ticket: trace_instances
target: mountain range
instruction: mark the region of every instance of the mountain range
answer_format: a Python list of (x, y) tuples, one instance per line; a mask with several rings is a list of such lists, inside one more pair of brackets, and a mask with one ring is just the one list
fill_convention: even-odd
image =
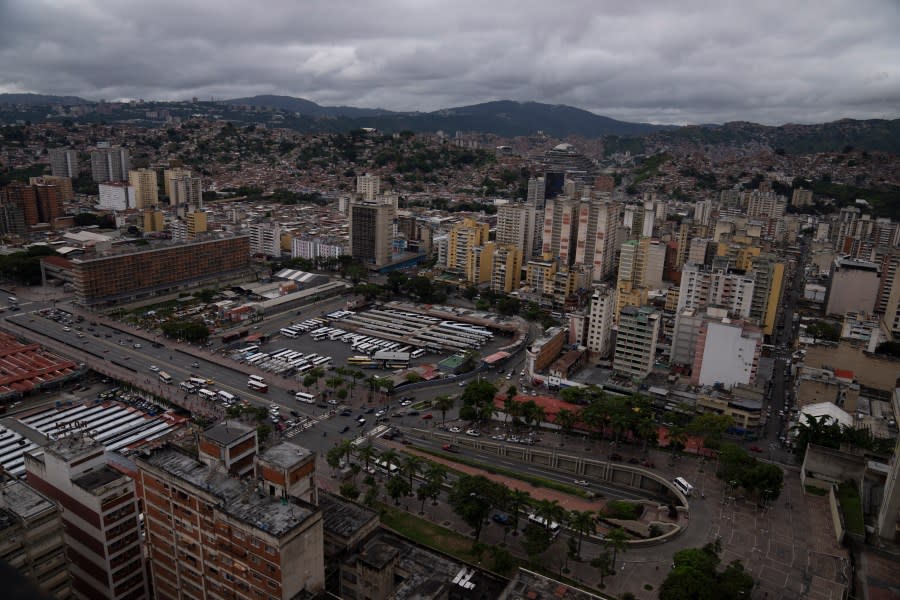
[[(643, 139), (653, 138), (665, 143), (687, 143), (702, 147), (756, 145), (797, 153), (839, 151), (848, 146), (868, 150), (900, 153), (900, 120), (859, 120), (847, 119), (821, 124), (768, 126), (745, 122), (732, 122), (721, 125), (671, 126), (620, 121), (571, 106), (501, 100), (428, 112), (398, 112), (377, 108), (372, 109), (343, 106), (323, 106), (306, 99), (280, 95), (260, 95), (214, 102), (218, 107), (246, 106), (285, 112), (284, 126), (306, 132), (340, 132), (369, 126), (385, 132), (434, 132), (440, 130), (452, 135), (456, 131), (491, 133), (506, 137), (534, 135), (539, 132), (558, 138), (577, 136), (591, 138), (615, 136), (620, 140), (609, 139), (608, 151), (618, 147), (640, 153)], [(80, 97), (33, 94), (0, 94), (0, 104), (27, 106), (93, 104)], [(233, 112), (222, 117), (246, 121), (247, 113)], [(184, 103), (155, 102), (155, 106), (171, 104), (174, 111)], [(133, 110), (120, 118), (135, 119)], [(186, 113), (197, 112), (191, 104)], [(143, 113), (146, 103), (136, 109)]]

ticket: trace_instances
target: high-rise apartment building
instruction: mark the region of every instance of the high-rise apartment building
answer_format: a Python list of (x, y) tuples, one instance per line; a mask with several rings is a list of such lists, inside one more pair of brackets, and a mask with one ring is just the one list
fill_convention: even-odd
[(621, 244), (617, 279), (618, 283), (629, 282), (634, 286), (649, 289), (662, 288), (662, 278), (665, 261), (666, 247), (661, 242), (647, 238), (641, 238), (637, 240), (630, 240)]
[(592, 296), (587, 331), (586, 345), (592, 356), (602, 358), (609, 356), (612, 350), (611, 341), (611, 336), (615, 319), (616, 296), (613, 289), (605, 285), (595, 286)]
[(139, 169), (129, 171), (128, 176), (129, 185), (134, 189), (135, 206), (139, 209), (157, 208), (158, 204), (158, 184), (156, 171), (151, 169)]
[(324, 590), (324, 536), (321, 509), (291, 492), (295, 481), (310, 486), (314, 468), (314, 454), (299, 447), (281, 443), (258, 460), (253, 478), (241, 480), (217, 465), (202, 462), (176, 447), (163, 447), (137, 457), (140, 481), (144, 494), (148, 551), (154, 590), (158, 598), (195, 598), (201, 600), (227, 598), (257, 598), (289, 600), (307, 595), (311, 597)]
[(787, 203), (786, 197), (778, 195), (772, 191), (768, 191), (752, 190), (754, 191), (744, 193), (742, 201), (746, 208), (746, 214), (750, 218), (780, 219), (784, 217)]
[(450, 229), (448, 240), (448, 246), (447, 269), (459, 273), (467, 273), (469, 269), (470, 254), (474, 248), (482, 246), (489, 240), (489, 224), (481, 223), (471, 218), (465, 218)]
[(655, 361), (657, 342), (660, 326), (660, 314), (649, 307), (637, 307), (629, 306), (622, 309), (619, 316), (618, 328), (616, 336), (613, 369), (616, 373), (638, 379), (643, 379), (652, 371)]
[(559, 261), (561, 265), (566, 266), (573, 264), (578, 231), (578, 202), (566, 196), (561, 196), (546, 200), (542, 238), (542, 255)]
[(349, 227), (350, 235), (350, 252), (353, 258), (361, 261), (379, 267), (390, 263), (392, 253), (393, 231), (393, 223), (395, 216), (395, 209), (392, 204), (380, 202), (373, 200), (353, 200), (350, 205)]
[(26, 232), (28, 227), (32, 227), (40, 221), (38, 206), (37, 192), (35, 186), (29, 185), (18, 181), (14, 181), (4, 188), (3, 192), (4, 196), (3, 202), (11, 207), (17, 207), (22, 216), (22, 235)]
[(54, 177), (77, 178), (79, 174), (78, 154), (76, 150), (64, 148), (52, 148), (48, 152), (50, 162), (51, 172)]
[(751, 269), (746, 273), (752, 277), (754, 282), (753, 299), (750, 316), (759, 324), (766, 336), (772, 335), (775, 329), (777, 313), (781, 300), (785, 266), (783, 262), (779, 262), (774, 255), (764, 253), (751, 259)]
[(175, 179), (189, 178), (193, 176), (192, 170), (181, 168), (177, 168), (165, 169), (163, 172), (164, 194), (169, 198), (171, 204), (172, 192), (172, 181)]
[[(2, 203), (8, 207), (9, 215), (8, 226), (17, 229), (24, 223), (24, 229), (21, 233), (39, 223), (52, 223), (63, 214), (63, 209), (60, 188), (55, 185), (41, 183), (35, 184), (26, 184), (22, 182), (14, 181), (2, 190)], [(19, 222), (19, 213), (23, 222)]]
[(68, 436), (53, 441), (45, 447), (24, 454), (28, 484), (58, 503), (60, 507), (72, 585), (75, 597), (90, 600), (101, 598), (128, 600), (149, 598), (141, 544), (138, 504), (134, 480), (107, 465), (104, 447), (81, 432), (74, 432)]
[(177, 177), (172, 177), (166, 181), (170, 185), (168, 194), (170, 206), (175, 207), (180, 214), (184, 214), (201, 209), (203, 205), (202, 200), (202, 180), (189, 174), (188, 175)]
[(527, 192), (526, 203), (533, 205), (538, 212), (543, 211), (545, 205), (546, 195), (546, 183), (544, 177), (539, 177), (535, 178), (530, 178), (527, 187)]
[(578, 207), (578, 217), (577, 240), (575, 249), (574, 264), (584, 265), (592, 270), (593, 281), (602, 281), (614, 274), (615, 262), (615, 255), (618, 239), (619, 216), (621, 205), (610, 200), (608, 194), (594, 192), (588, 197), (581, 200)]
[(194, 241), (199, 235), (207, 232), (208, 223), (207, 220), (207, 213), (202, 211), (196, 210), (198, 211), (188, 212), (185, 216), (186, 231), (187, 241)]
[(249, 225), (250, 245), (250, 253), (256, 255), (262, 255), (277, 258), (281, 257), (281, 229), (278, 223), (270, 221), (252, 223)]
[(67, 563), (65, 542), (63, 534), (63, 522), (56, 502), (41, 494), (21, 480), (10, 479), (0, 483), (0, 554), (4, 562), (34, 583), (49, 597), (62, 600), (72, 597), (72, 588)]
[(362, 198), (362, 199), (370, 202), (375, 201), (380, 191), (380, 177), (377, 175), (368, 174), (357, 176), (357, 192)]
[(497, 214), (496, 238), (497, 244), (511, 244), (519, 248), (524, 257), (531, 257), (534, 247), (534, 242), (536, 211), (534, 205), (526, 203), (510, 203), (499, 206)]
[(498, 243), (493, 254), (491, 273), (491, 287), (493, 291), (507, 294), (517, 290), (520, 284), (522, 267), (522, 249), (515, 245)]
[(699, 311), (709, 306), (717, 306), (725, 308), (734, 317), (748, 318), (752, 314), (755, 288), (755, 279), (751, 276), (729, 273), (723, 270), (713, 270), (697, 264), (689, 263), (682, 268), (677, 311), (679, 315), (687, 308)]
[(33, 187), (14, 183), (4, 188), (0, 188), (0, 234), (24, 236), (28, 230), (26, 223), (26, 202), (30, 201), (34, 206), (35, 201)]
[(37, 177), (29, 177), (29, 185), (49, 185), (56, 186), (59, 191), (59, 196), (62, 201), (68, 201), (74, 199), (74, 192), (71, 178), (65, 177), (61, 177), (44, 175)]
[(46, 184), (38, 184), (34, 186), (36, 194), (38, 218), (40, 223), (46, 223), (53, 224), (55, 220), (63, 215), (63, 207), (61, 190), (58, 186)]
[(92, 178), (95, 183), (104, 183), (110, 181), (125, 181), (129, 179), (130, 163), (130, 158), (129, 151), (125, 148), (117, 147), (99, 148), (91, 152), (91, 162)]
[(165, 230), (165, 216), (162, 211), (151, 208), (147, 208), (142, 211), (143, 231), (145, 233), (157, 233)]

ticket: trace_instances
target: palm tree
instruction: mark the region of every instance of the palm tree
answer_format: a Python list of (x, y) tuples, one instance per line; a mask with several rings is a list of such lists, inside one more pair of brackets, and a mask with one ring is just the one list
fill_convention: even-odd
[(426, 470), (424, 476), (430, 487), (430, 497), (436, 506), (437, 500), (442, 489), (447, 476), (447, 469), (444, 465), (429, 462)]
[(541, 424), (546, 421), (546, 412), (543, 407), (538, 405), (533, 409), (531, 417), (534, 423), (533, 429), (539, 429)]
[(612, 560), (612, 568), (615, 569), (617, 555), (620, 551), (624, 553), (627, 549), (626, 541), (628, 538), (623, 528), (620, 527), (610, 530), (607, 534), (604, 541), (605, 546), (613, 551)]
[(552, 500), (542, 499), (534, 502), (534, 510), (536, 515), (544, 520), (544, 527), (549, 529), (551, 522), (560, 522), (565, 513), (565, 511), (557, 500)]
[(555, 422), (560, 428), (561, 439), (570, 434), (578, 418), (576, 413), (568, 409), (563, 408), (558, 411), (556, 415)]
[(507, 507), (509, 507), (509, 511), (513, 519), (513, 529), (518, 530), (520, 512), (531, 504), (532, 500), (531, 496), (525, 491), (515, 488), (509, 491)]
[(582, 547), (583, 537), (595, 533), (597, 528), (597, 517), (595, 513), (591, 511), (571, 511), (570, 516), (570, 523), (572, 527), (578, 534), (577, 554), (580, 556)]
[(447, 411), (452, 409), (455, 405), (455, 399), (448, 395), (439, 395), (433, 399), (433, 407), (437, 410), (441, 411), (442, 419), (441, 424), (444, 425)]
[(658, 434), (658, 427), (649, 416), (642, 416), (635, 425), (635, 433), (638, 438), (642, 440), (643, 448), (643, 452), (646, 453), (648, 444), (657, 438)]
[(409, 485), (406, 479), (399, 475), (394, 475), (387, 481), (386, 488), (390, 497), (395, 501), (395, 505), (399, 505), (399, 498), (408, 495), (410, 491)]
[(374, 448), (371, 443), (363, 446), (358, 447), (356, 451), (357, 458), (364, 461), (365, 469), (368, 473), (370, 461), (376, 456), (376, 452)]
[(410, 454), (406, 456), (400, 470), (408, 475), (410, 490), (413, 486), (413, 478), (421, 469), (423, 465), (423, 461), (420, 457)]
[(379, 461), (384, 462), (384, 468), (390, 473), (390, 465), (395, 464), (399, 461), (399, 454), (393, 449), (389, 449), (382, 452), (379, 456)]

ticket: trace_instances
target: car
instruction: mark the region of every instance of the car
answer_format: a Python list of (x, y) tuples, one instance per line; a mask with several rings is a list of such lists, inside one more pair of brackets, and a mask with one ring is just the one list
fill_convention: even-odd
[(411, 403), (412, 405), (412, 400), (406, 399), (399, 401), (400, 406), (404, 406), (402, 407), (409, 406)]
[(419, 413), (421, 412), (414, 410), (406, 413), (407, 416), (417, 416), (421, 414)]
[(340, 434), (347, 433), (345, 432), (349, 431), (349, 426), (345, 425), (339, 431)]
[(201, 367), (200, 366), (199, 362), (195, 362), (197, 361), (191, 363), (191, 367), (196, 369), (197, 368)]
[(150, 371), (155, 372), (159, 372), (160, 370), (158, 366), (154, 365), (150, 365), (149, 368)]
[(327, 404), (332, 405), (336, 405), (340, 402), (336, 399), (332, 398), (327, 400)]
[(763, 449), (757, 445), (752, 445), (748, 448), (753, 452), (758, 453), (763, 453)]
[(139, 349), (143, 346), (139, 343), (134, 343), (132, 348)]
[(367, 414), (371, 414), (374, 412), (374, 408), (373, 407), (369, 407), (364, 411), (366, 415)]
[(590, 483), (586, 480), (581, 480), (577, 479), (572, 482), (576, 485), (584, 487), (589, 487)]
[(342, 416), (350, 416), (352, 415), (352, 411), (349, 409), (345, 409), (338, 413)]
[(449, 428), (449, 431), (452, 433), (459, 433), (461, 432), (461, 428), (457, 426), (453, 426)]
[(470, 429), (466, 431), (466, 435), (468, 435), (474, 437), (478, 437), (481, 435), (479, 431), (475, 429)]
[(386, 414), (386, 410), (385, 409), (381, 409), (375, 412), (375, 414), (376, 417), (381, 417), (385, 415)]
[(64, 327), (63, 330), (65, 332), (70, 332), (71, 330), (71, 328), (69, 327)]
[(492, 515), (491, 519), (496, 523), (503, 525), (507, 525), (512, 523), (512, 517), (508, 514), (499, 512)]
[(364, 418), (362, 419), (357, 421), (358, 425), (358, 427), (361, 427), (365, 425), (366, 424), (366, 420)]
[(466, 382), (462, 381), (457, 385), (460, 387), (464, 387), (466, 384)]
[(280, 405), (276, 404), (277, 403), (274, 403), (270, 404), (270, 409), (268, 409), (272, 412), (276, 412), (280, 411)]
[(453, 445), (448, 443), (442, 446), (442, 450), (443, 450), (447, 452), (457, 453), (458, 449), (454, 446)]
[(623, 458), (621, 454), (616, 453), (612, 453), (608, 456), (609, 460), (619, 462), (623, 460)]
[(421, 417), (423, 420), (429, 420), (433, 419), (433, 415), (430, 413), (426, 414)]

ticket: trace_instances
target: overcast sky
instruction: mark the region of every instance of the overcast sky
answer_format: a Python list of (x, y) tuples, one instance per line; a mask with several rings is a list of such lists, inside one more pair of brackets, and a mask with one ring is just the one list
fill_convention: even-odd
[(663, 123), (699, 123), (747, 120), (770, 124), (819, 122), (841, 118), (900, 118), (900, 0), (707, 0), (511, 0), (356, 0), (0, 0), (0, 91), (77, 95), (91, 100), (133, 98), (177, 100), (193, 97), (225, 99), (260, 94), (282, 94), (306, 98), (324, 104), (424, 111), (500, 99), (568, 104), (619, 119)]

